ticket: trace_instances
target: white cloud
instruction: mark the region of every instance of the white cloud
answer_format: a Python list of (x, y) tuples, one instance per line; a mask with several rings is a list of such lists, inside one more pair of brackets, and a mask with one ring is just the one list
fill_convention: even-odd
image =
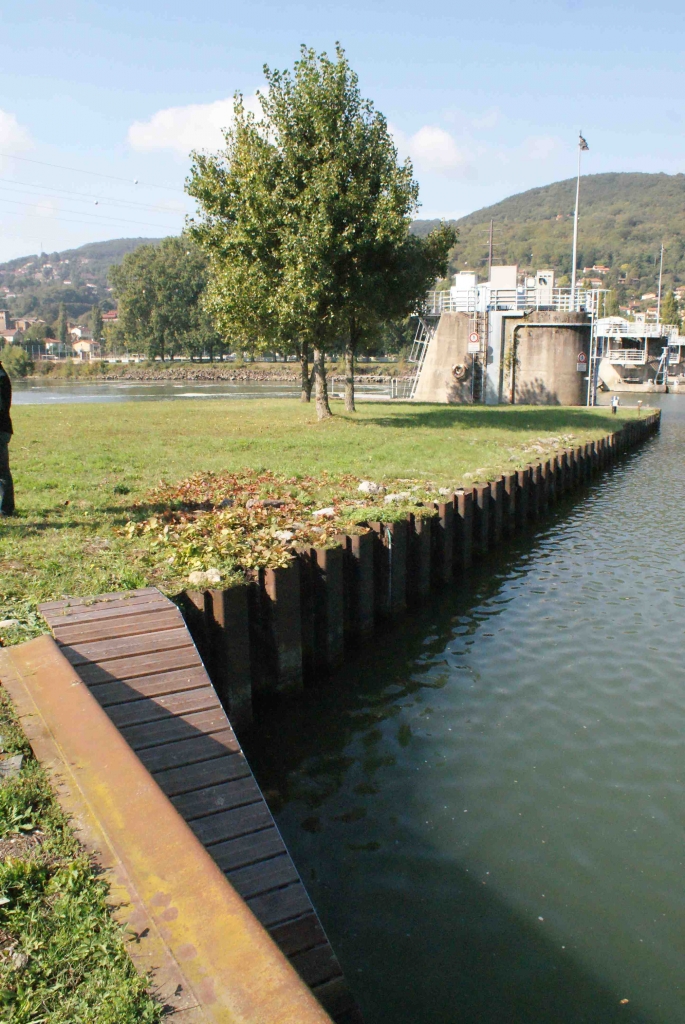
[[(138, 151), (149, 151), (170, 149), (186, 157), (194, 149), (218, 150), (223, 146), (223, 130), (230, 126), (233, 116), (233, 97), (206, 104), (193, 104), (163, 109), (154, 114), (148, 121), (136, 121), (129, 128), (128, 141), (132, 148)], [(244, 99), (246, 109), (258, 113), (260, 108), (256, 95)]]
[(453, 136), (443, 129), (436, 126), (425, 125), (414, 134), (409, 136), (393, 126), (389, 126), (400, 154), (409, 155), (418, 172), (432, 173), (448, 177), (462, 177), (471, 173), (471, 163), (470, 156), (464, 149), (459, 147)]
[[(0, 150), (9, 157), (13, 153), (24, 152), (32, 147), (32, 141), (28, 130), (17, 122), (16, 116), (0, 109)], [(0, 167), (4, 158), (0, 154)]]
[(553, 136), (533, 136), (526, 139), (522, 146), (523, 151), (529, 159), (542, 161), (547, 160), (558, 152), (562, 147), (561, 140)]

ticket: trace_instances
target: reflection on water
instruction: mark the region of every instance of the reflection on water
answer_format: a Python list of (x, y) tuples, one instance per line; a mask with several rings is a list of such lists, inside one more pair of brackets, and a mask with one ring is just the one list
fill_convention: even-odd
[[(31, 380), (13, 382), (13, 403), (17, 405), (90, 403), (134, 401), (155, 401), (206, 398), (238, 399), (271, 398), (300, 398), (301, 388), (296, 382), (237, 382), (225, 381), (209, 383), (195, 381), (177, 382), (54, 382), (44, 383)], [(390, 397), (390, 384), (356, 384), (355, 391), (360, 398), (386, 399)], [(332, 397), (342, 397), (343, 383), (330, 381), (329, 389)]]
[(683, 783), (685, 739), (683, 528), (685, 401), (666, 395), (662, 433), (547, 522), (543, 530), (442, 596), (398, 630), (385, 634), (334, 679), (299, 703), (274, 710), (248, 745), (252, 763), (366, 1014), (367, 1024), (572, 1024), (619, 1021), (679, 1024), (685, 1019), (683, 925), (685, 860)]

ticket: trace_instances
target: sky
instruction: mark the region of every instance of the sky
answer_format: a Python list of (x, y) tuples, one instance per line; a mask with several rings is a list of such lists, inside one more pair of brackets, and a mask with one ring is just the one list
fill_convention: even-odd
[(491, 0), (486, 4), (457, 2), (426, 5), (398, 0), (343, 0), (335, 4), (302, 0), (183, 3), (177, 0), (108, 3), (34, 0), (2, 1), (3, 59), (0, 63), (0, 261), (42, 251), (51, 252), (115, 237), (157, 237), (178, 232), (194, 206), (183, 191), (192, 149), (219, 150), (237, 89), (251, 105), (264, 82), (262, 67), (291, 68), (303, 43), (330, 54), (339, 40), (358, 74), (362, 91), (387, 116), (401, 157), (410, 156), (421, 188), (420, 217), (458, 217), (516, 193), (575, 175), (579, 128), (591, 147), (583, 156), (583, 172), (636, 171), (679, 173), (685, 170), (682, 9), (672, 0), (656, 0), (648, 6), (633, 0)]

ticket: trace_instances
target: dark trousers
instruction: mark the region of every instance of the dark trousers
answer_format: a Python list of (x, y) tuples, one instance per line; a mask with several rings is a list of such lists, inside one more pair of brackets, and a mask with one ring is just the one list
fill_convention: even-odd
[(0, 512), (10, 515), (13, 514), (15, 509), (13, 480), (10, 469), (9, 458), (9, 444), (11, 436), (10, 433), (0, 432)]

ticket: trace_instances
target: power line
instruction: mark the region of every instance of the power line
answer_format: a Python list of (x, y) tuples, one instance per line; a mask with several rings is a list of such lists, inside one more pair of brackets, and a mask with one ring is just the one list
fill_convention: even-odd
[(85, 174), (136, 185), (140, 184), (145, 187), (149, 187), (185, 193), (183, 189), (179, 189), (174, 187), (141, 182), (136, 179), (132, 180), (127, 178), (119, 177), (86, 170), (82, 168), (76, 168), (59, 165), (6, 153), (0, 151), (0, 156), (21, 161), (43, 166)]
[[(149, 222), (135, 221), (118, 218), (112, 218), (107, 215), (100, 217), (98, 215), (94, 221), (86, 222), (96, 224), (102, 220), (115, 221), (119, 223), (138, 224), (146, 226), (151, 226), (157, 229), (163, 228), (163, 225), (153, 224)], [(6, 203), (33, 208), (36, 208), (36, 203), (29, 203), (7, 199), (0, 197), (0, 203)], [(65, 210), (65, 212), (70, 213), (75, 212), (83, 216), (89, 216), (84, 211), (78, 210), (77, 211)]]
[[(47, 193), (54, 192), (69, 196), (78, 196), (93, 202), (139, 208), (171, 214), (186, 211), (173, 211), (166, 207), (161, 207), (129, 200), (119, 199), (114, 199), (63, 189), (53, 186), (38, 185), (10, 179), (0, 178), (1, 182), (26, 186), (30, 188), (48, 190), (43, 194), (48, 198), (53, 198)], [(16, 189), (10, 188), (6, 185), (0, 185), (0, 189), (17, 192), (21, 194), (32, 195), (37, 193), (27, 192), (22, 188)]]

